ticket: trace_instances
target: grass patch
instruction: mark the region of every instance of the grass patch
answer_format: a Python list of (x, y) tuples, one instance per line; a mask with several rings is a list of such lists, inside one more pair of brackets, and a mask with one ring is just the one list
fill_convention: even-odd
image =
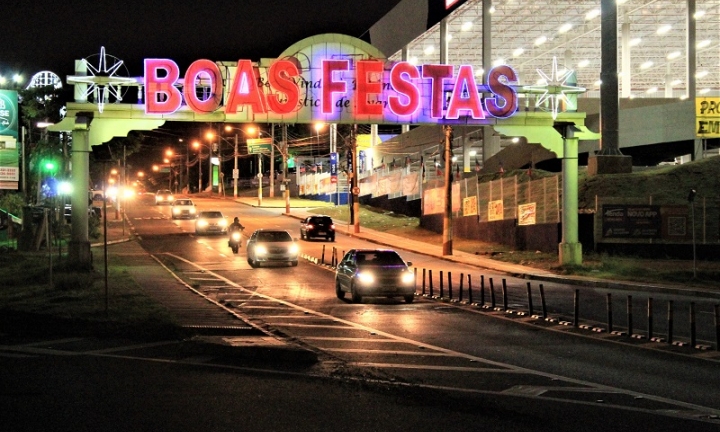
[(104, 276), (98, 272), (76, 272), (64, 268), (62, 263), (54, 265), (52, 285), (50, 280), (47, 255), (15, 252), (2, 255), (2, 265), (0, 269), (0, 279), (13, 281), (0, 287), (0, 306), (2, 333), (11, 333), (15, 335), (61, 334), (127, 337), (141, 339), (180, 337), (182, 332), (167, 309), (146, 295), (123, 267), (112, 265), (108, 266), (108, 287), (106, 296)]

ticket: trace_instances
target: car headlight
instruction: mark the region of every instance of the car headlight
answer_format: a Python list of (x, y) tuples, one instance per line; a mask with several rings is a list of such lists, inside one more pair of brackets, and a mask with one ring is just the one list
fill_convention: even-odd
[(174, 214), (180, 213), (180, 209), (178, 208), (173, 208), (172, 210)]
[(415, 278), (414, 274), (408, 271), (407, 272), (403, 272), (401, 279), (402, 283), (407, 284), (411, 284), (415, 282)]
[(222, 227), (226, 227), (227, 225), (227, 221), (223, 219), (219, 221), (218, 225)]
[(193, 207), (194, 208), (190, 208), (189, 212), (190, 214), (194, 214), (196, 213), (196, 209)]
[(208, 221), (204, 219), (201, 219), (197, 221), (197, 226), (202, 227), (206, 227), (208, 225)]
[(374, 276), (372, 273), (366, 272), (361, 272), (357, 274), (358, 281), (364, 284), (370, 284), (374, 282)]
[(267, 249), (265, 246), (261, 245), (256, 245), (254, 249), (255, 254), (258, 255), (266, 255), (267, 253)]
[(171, 195), (167, 197), (168, 202), (169, 201), (173, 201), (174, 197)]
[(299, 247), (297, 244), (293, 243), (289, 248), (289, 253), (295, 255), (293, 254), (297, 254), (299, 251)]

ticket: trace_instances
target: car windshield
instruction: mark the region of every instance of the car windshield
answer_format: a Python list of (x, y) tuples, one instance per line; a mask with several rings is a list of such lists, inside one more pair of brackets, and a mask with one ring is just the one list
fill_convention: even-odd
[(202, 218), (209, 218), (213, 219), (217, 218), (221, 218), (223, 217), (220, 211), (211, 211), (209, 212), (204, 212), (199, 216)]
[(290, 234), (284, 231), (269, 231), (267, 232), (262, 232), (258, 233), (257, 240), (259, 242), (287, 242), (292, 241)]
[(309, 222), (311, 223), (322, 224), (331, 224), (332, 222), (331, 218), (327, 217), (318, 217), (316, 218), (311, 218)]
[(370, 252), (358, 252), (356, 255), (356, 261), (358, 265), (387, 266), (404, 265), (404, 263), (400, 256), (396, 253), (391, 251), (372, 251)]

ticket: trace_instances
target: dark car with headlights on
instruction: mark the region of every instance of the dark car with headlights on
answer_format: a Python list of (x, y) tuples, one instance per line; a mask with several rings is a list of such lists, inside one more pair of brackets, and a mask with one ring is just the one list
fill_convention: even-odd
[(195, 231), (197, 235), (206, 234), (226, 234), (227, 232), (228, 223), (226, 217), (219, 211), (202, 211), (198, 213), (195, 223)]
[(298, 266), (299, 247), (295, 239), (292, 238), (288, 231), (271, 229), (258, 229), (252, 233), (247, 243), (247, 260), (252, 268), (264, 263), (286, 263), (294, 266)]
[(363, 297), (367, 296), (376, 297), (403, 297), (406, 303), (412, 303), (415, 295), (415, 275), (409, 268), (413, 263), (405, 262), (396, 251), (387, 249), (352, 249), (346, 253), (336, 267), (335, 284), (337, 298), (343, 299), (347, 293), (351, 293), (351, 298), (354, 303), (361, 302)]
[(330, 216), (320, 215), (315, 215), (313, 216), (309, 216), (300, 221), (300, 237), (303, 239), (308, 240), (312, 238), (324, 238), (329, 241), (335, 241), (335, 226)]

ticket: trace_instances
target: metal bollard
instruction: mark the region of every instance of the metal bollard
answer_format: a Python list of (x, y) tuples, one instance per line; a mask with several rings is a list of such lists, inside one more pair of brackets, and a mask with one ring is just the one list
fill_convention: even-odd
[(607, 331), (611, 333), (613, 330), (613, 324), (612, 303), (612, 294), (607, 292), (606, 296), (607, 316)]
[(417, 284), (418, 270), (416, 266), (414, 269), (414, 286), (415, 290), (413, 291), (417, 291)]
[(506, 280), (504, 277), (502, 280), (502, 286), (503, 306), (503, 310), (507, 311), (508, 309), (508, 302), (507, 289)]
[(653, 298), (649, 296), (648, 301), (647, 311), (648, 325), (648, 340), (651, 340), (653, 337)]
[(542, 313), (543, 319), (547, 319), (547, 310), (545, 296), (543, 284), (539, 284), (539, 288), (541, 299)]
[(463, 298), (463, 289), (464, 275), (462, 272), (460, 276), (459, 295), (459, 301), (462, 302)]
[(697, 342), (696, 337), (696, 312), (695, 303), (691, 301), (690, 306), (690, 339), (691, 347), (695, 347)]
[(432, 269), (429, 269), (429, 293), (430, 297), (433, 297), (434, 295), (433, 284)]
[(453, 298), (453, 293), (452, 284), (451, 273), (449, 270), (447, 274), (448, 278), (448, 287), (449, 299), (452, 300)]
[(442, 298), (444, 297), (444, 284), (443, 273), (442, 269), (439, 273), (440, 278), (439, 281), (440, 285), (439, 286), (440, 292), (439, 297)]
[(632, 300), (632, 295), (628, 295), (627, 298), (627, 309), (628, 331), (628, 336), (632, 336), (633, 334), (633, 321)]
[(321, 265), (322, 263), (324, 266), (325, 260), (325, 250), (326, 248), (324, 244), (322, 246)]
[(674, 303), (673, 299), (668, 301), (667, 322), (668, 333), (667, 337), (668, 343), (672, 343), (673, 341), (673, 331), (674, 309)]
[(485, 280), (484, 275), (481, 275), (480, 295), (480, 305), (483, 306), (485, 305)]
[(528, 281), (526, 285), (527, 289), (528, 307), (529, 314), (532, 316), (533, 314), (533, 303), (531, 289), (531, 283), (529, 282)]
[(496, 305), (495, 298), (495, 293), (494, 289), (493, 278), (489, 278), (490, 291), (491, 297), (491, 306), (493, 309)]
[(574, 327), (578, 327), (579, 325), (579, 289), (575, 289), (574, 296), (574, 316), (573, 323)]
[(422, 277), (422, 295), (424, 296), (426, 293), (426, 270), (427, 269), (423, 268)]
[(468, 301), (471, 305), (473, 302), (472, 290), (471, 281), (471, 275), (469, 274), (467, 275), (468, 287)]

